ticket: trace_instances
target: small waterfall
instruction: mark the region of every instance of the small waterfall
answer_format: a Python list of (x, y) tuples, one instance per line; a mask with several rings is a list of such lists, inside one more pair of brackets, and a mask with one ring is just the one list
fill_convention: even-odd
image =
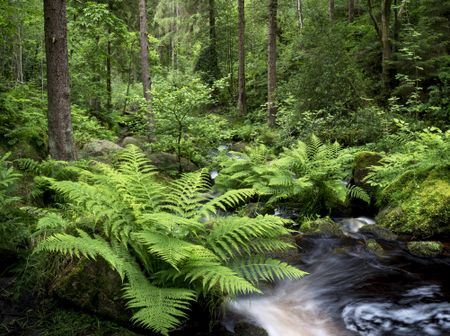
[(388, 336), (440, 336), (450, 335), (450, 280), (446, 280), (444, 275), (450, 273), (450, 258), (422, 259), (411, 256), (402, 249), (399, 243), (393, 242), (385, 251), (385, 256), (380, 259), (365, 248), (363, 237), (357, 232), (362, 225), (375, 224), (372, 219), (364, 217), (335, 219), (341, 224), (343, 231), (350, 235), (345, 239), (318, 237), (304, 237), (304, 249), (300, 241), (299, 267), (311, 274), (300, 280), (280, 282), (275, 288), (266, 290), (264, 295), (239, 298), (228, 304), (229, 317), (225, 322), (227, 328), (232, 330), (235, 323), (242, 319), (266, 329), (270, 336)]

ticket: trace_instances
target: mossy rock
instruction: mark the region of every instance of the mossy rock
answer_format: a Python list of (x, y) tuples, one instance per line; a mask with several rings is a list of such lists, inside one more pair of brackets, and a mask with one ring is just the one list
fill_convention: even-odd
[(85, 144), (79, 152), (79, 158), (82, 159), (91, 158), (106, 157), (124, 148), (108, 140), (95, 140)]
[(443, 248), (444, 248), (442, 243), (434, 241), (415, 241), (411, 242), (407, 242), (407, 248), (410, 253), (415, 256), (422, 257), (435, 257), (439, 255), (443, 252)]
[(395, 207), (389, 207), (383, 210), (377, 217), (377, 223), (392, 230), (397, 233), (411, 235), (415, 237), (424, 238), (441, 234), (450, 234), (450, 183), (442, 179), (436, 179), (431, 176), (422, 182), (417, 184), (416, 186), (406, 198)]
[(122, 296), (122, 282), (119, 275), (113, 270), (108, 265), (102, 258), (95, 261), (87, 260), (83, 259), (69, 265), (55, 281), (51, 287), (51, 292), (59, 298), (79, 308), (104, 316), (113, 320), (127, 322), (131, 316), (130, 312), (126, 310), (126, 303)]
[(369, 235), (379, 239), (390, 240), (395, 240), (399, 237), (390, 230), (386, 228), (376, 224), (371, 224), (369, 225), (364, 225), (364, 226), (360, 228), (358, 232), (365, 235)]
[(352, 167), (352, 184), (358, 186), (367, 190), (371, 190), (371, 188), (364, 180), (370, 171), (370, 168), (373, 166), (380, 165), (380, 160), (382, 159), (382, 155), (376, 152), (363, 151), (358, 153), (355, 155)]
[(325, 217), (319, 219), (313, 220), (309, 220), (305, 221), (301, 224), (300, 231), (308, 235), (322, 235), (334, 237), (345, 237), (340, 225), (335, 222), (329, 217)]
[(383, 256), (384, 252), (384, 251), (381, 245), (374, 239), (370, 239), (366, 242), (366, 246), (367, 250), (380, 257)]
[(242, 321), (240, 322), (239, 322), (235, 325), (234, 332), (236, 336), (269, 336), (268, 332), (264, 329), (260, 327), (250, 323), (248, 322)]
[[(179, 169), (179, 164), (177, 156), (174, 154), (162, 152), (158, 153), (147, 153), (147, 156), (153, 165), (159, 170), (165, 172), (171, 172), (176, 173)], [(182, 172), (191, 172), (195, 171), (199, 168), (190, 161), (184, 158), (181, 158), (181, 164)]]
[(146, 143), (148, 143), (148, 139), (146, 137), (140, 136), (126, 136), (125, 139), (124, 137), (120, 143), (120, 144), (122, 147), (126, 147), (128, 145), (134, 145), (143, 149)]

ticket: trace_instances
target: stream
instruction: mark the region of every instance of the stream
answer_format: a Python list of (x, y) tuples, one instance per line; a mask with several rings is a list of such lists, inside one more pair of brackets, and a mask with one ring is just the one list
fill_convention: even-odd
[(384, 252), (381, 258), (366, 249), (364, 241), (369, 238), (357, 233), (360, 226), (374, 223), (368, 218), (353, 219), (348, 218), (337, 220), (347, 237), (341, 238), (333, 238), (322, 236), (304, 236), (299, 243), (300, 252), (297, 265), (310, 274), (300, 280), (281, 282), (261, 296), (241, 297), (227, 305), (228, 312), (224, 324), (228, 330), (232, 331), (236, 322), (244, 320), (264, 328), (270, 336), (403, 336), (450, 335), (450, 258), (418, 258), (408, 253), (401, 242), (377, 240), (383, 246)]

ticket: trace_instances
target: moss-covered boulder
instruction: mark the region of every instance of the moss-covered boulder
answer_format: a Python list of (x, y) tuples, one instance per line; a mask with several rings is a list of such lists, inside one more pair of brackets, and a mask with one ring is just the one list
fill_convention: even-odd
[(318, 219), (314, 220), (307, 220), (302, 223), (300, 229), (301, 232), (308, 235), (323, 235), (333, 237), (345, 237), (344, 233), (340, 225), (332, 220), (332, 219), (328, 217)]
[(407, 248), (409, 252), (415, 256), (422, 257), (435, 257), (439, 255), (443, 252), (443, 248), (444, 248), (442, 243), (435, 241), (415, 241), (411, 242), (407, 242)]
[(373, 237), (378, 239), (391, 240), (395, 240), (399, 237), (387, 228), (376, 224), (371, 224), (369, 225), (364, 225), (364, 226), (360, 228), (358, 232), (364, 235)]
[(245, 321), (240, 321), (235, 325), (234, 332), (236, 336), (269, 336), (268, 332), (264, 329), (260, 327)]
[(383, 256), (384, 252), (383, 248), (382, 247), (377, 241), (373, 239), (369, 239), (366, 243), (366, 246), (367, 250), (380, 257)]
[(392, 230), (397, 233), (410, 235), (424, 238), (441, 234), (450, 234), (450, 184), (448, 180), (437, 178), (432, 174), (422, 182), (416, 182), (412, 187), (411, 183), (403, 187), (407, 192), (404, 197), (399, 198), (396, 205), (386, 207), (377, 217), (377, 223)]
[(122, 147), (108, 140), (95, 140), (85, 144), (79, 152), (79, 158), (81, 159), (102, 157), (110, 155), (122, 149)]
[(364, 180), (370, 171), (370, 167), (380, 164), (380, 160), (382, 159), (382, 155), (378, 153), (374, 152), (366, 151), (362, 151), (355, 155), (352, 167), (352, 184), (360, 187), (366, 190), (373, 191), (371, 188)]
[(174, 154), (162, 152), (158, 153), (152, 153), (148, 152), (147, 156), (154, 166), (159, 170), (168, 173), (177, 173), (179, 169), (179, 165), (181, 165), (182, 172), (191, 172), (195, 171), (199, 168), (190, 161), (182, 157), (179, 163), (177, 156)]
[(101, 259), (93, 261), (83, 259), (69, 265), (54, 282), (51, 287), (51, 292), (59, 298), (79, 308), (104, 316), (113, 320), (127, 322), (131, 316), (129, 312), (125, 309), (126, 303), (122, 296), (122, 282), (118, 274), (108, 266), (106, 262)]

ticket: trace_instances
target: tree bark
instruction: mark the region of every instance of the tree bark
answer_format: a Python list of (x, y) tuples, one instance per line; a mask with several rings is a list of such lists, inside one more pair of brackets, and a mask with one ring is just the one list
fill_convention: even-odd
[(209, 24), (210, 46), (210, 55), (212, 80), (215, 80), (219, 78), (219, 67), (218, 63), (217, 42), (216, 17), (216, 7), (215, 0), (209, 0)]
[(354, 14), (355, 4), (355, 0), (349, 0), (348, 3), (348, 22), (351, 23), (354, 21)]
[(335, 18), (335, 0), (329, 0), (328, 5), (329, 5), (328, 7), (329, 17), (332, 22)]
[(391, 75), (392, 71), (391, 67), (392, 55), (392, 43), (390, 35), (390, 22), (391, 12), (392, 0), (382, 0), (381, 7), (381, 23), (380, 27), (382, 50), (382, 75), (383, 87), (385, 91), (385, 95), (389, 94), (391, 83)]
[(238, 50), (239, 63), (238, 78), (238, 112), (240, 116), (244, 116), (246, 113), (246, 94), (245, 67), (245, 0), (238, 0)]
[(278, 5), (277, 0), (269, 0), (269, 14), (268, 37), (268, 101), (267, 105), (268, 109), (268, 123), (270, 127), (274, 127), (275, 125), (277, 110), (275, 101), (276, 81), (277, 46), (276, 44), (277, 40), (277, 10)]
[(70, 104), (69, 72), (68, 65), (67, 32), (66, 5), (66, 0), (44, 0), (44, 22), (47, 68), (48, 111), (48, 130), (49, 152), (53, 159), (69, 161), (75, 159), (75, 152), (73, 143)]
[(304, 25), (303, 8), (303, 4), (302, 0), (296, 0), (296, 8), (298, 20), (300, 30), (301, 29), (303, 29)]
[(143, 94), (148, 106), (147, 116), (148, 130), (149, 132), (148, 137), (151, 138), (154, 136), (154, 117), (151, 105), (151, 97), (150, 93), (151, 87), (151, 82), (149, 66), (148, 53), (148, 26), (147, 21), (146, 0), (139, 0), (139, 22), (140, 34), (141, 66), (141, 74), (143, 86)]
[(106, 86), (107, 98), (107, 102), (106, 107), (109, 112), (112, 108), (112, 69), (111, 60), (112, 56), (111, 49), (111, 41), (108, 40), (107, 45), (106, 66)]

